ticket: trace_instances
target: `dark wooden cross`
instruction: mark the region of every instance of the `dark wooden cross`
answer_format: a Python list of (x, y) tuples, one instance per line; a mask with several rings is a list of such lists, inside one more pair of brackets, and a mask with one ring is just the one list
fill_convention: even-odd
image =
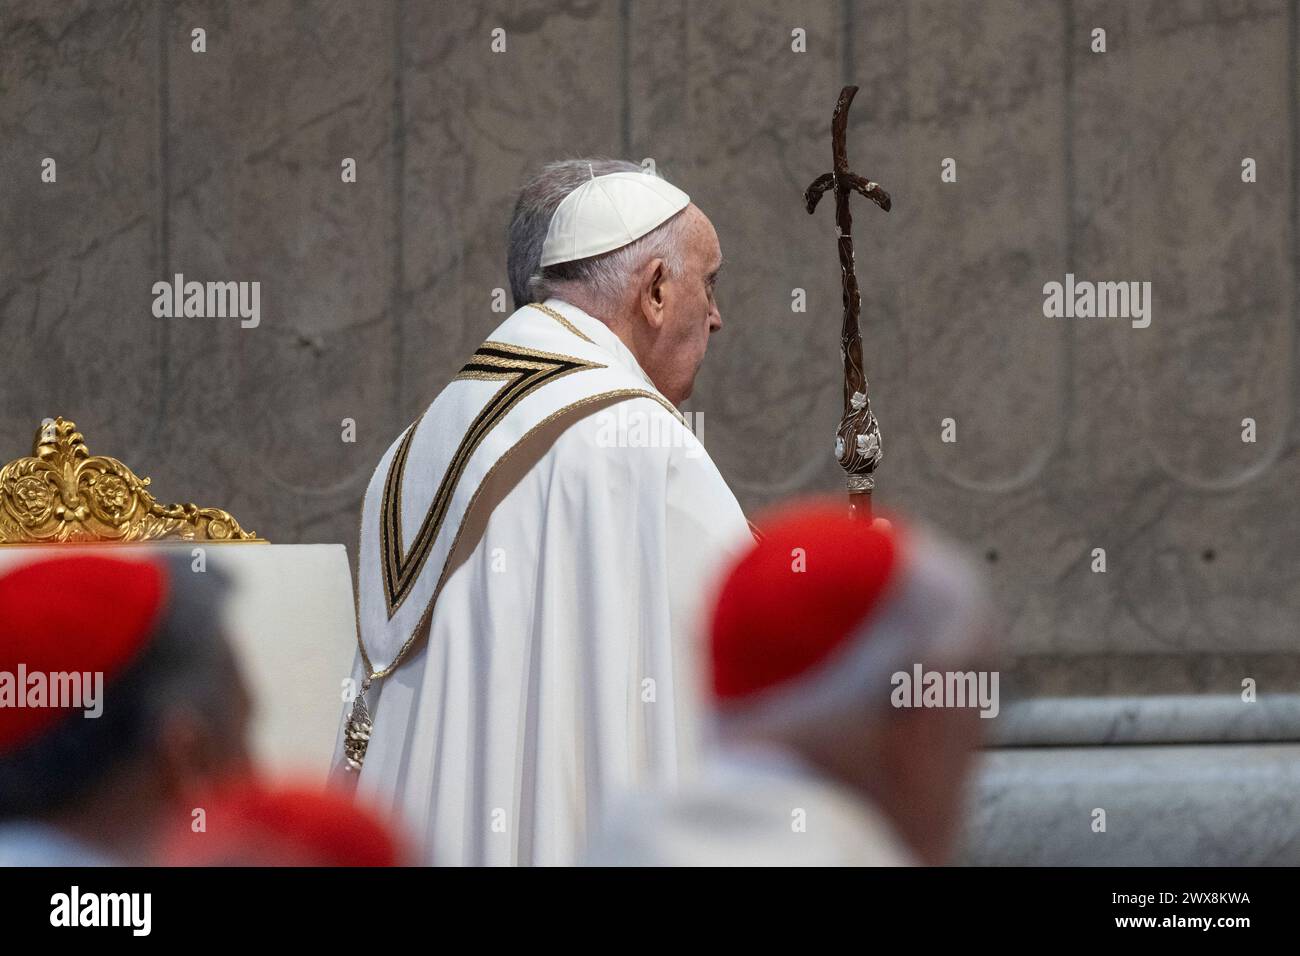
[(812, 215), (823, 193), (833, 188), (843, 293), (843, 317), (841, 344), (844, 373), (844, 413), (837, 430), (835, 454), (847, 475), (850, 512), (856, 517), (871, 521), (871, 495), (875, 485), (874, 473), (881, 456), (881, 438), (878, 425), (870, 406), (867, 381), (863, 369), (861, 332), (859, 323), (860, 297), (855, 271), (849, 199), (854, 190), (888, 212), (891, 207), (890, 197), (878, 184), (850, 171), (847, 162), (846, 135), (849, 107), (859, 87), (846, 85), (841, 91), (832, 120), (833, 171), (820, 176), (803, 192), (807, 211)]

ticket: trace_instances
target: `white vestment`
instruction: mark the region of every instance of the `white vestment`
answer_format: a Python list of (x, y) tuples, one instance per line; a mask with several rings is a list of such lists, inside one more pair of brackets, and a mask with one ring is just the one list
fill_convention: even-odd
[(673, 793), (648, 791), (624, 800), (609, 816), (594, 838), (585, 862), (594, 866), (906, 866), (918, 862), (880, 813), (855, 794), (825, 778), (803, 762), (773, 748), (727, 749), (706, 760), (697, 775)]
[(396, 814), (426, 862), (438, 865), (575, 863), (612, 796), (632, 786), (670, 785), (695, 756), (701, 676), (697, 657), (701, 611), (721, 565), (751, 539), (738, 504), (698, 441), (608, 326), (567, 303), (553, 298), (545, 303), (558, 317), (526, 305), (507, 319), (380, 462), (366, 496), (358, 562), (358, 615), (362, 641), (375, 669), (383, 668), (415, 637), (400, 665), (365, 694), (374, 727), (358, 782), (359, 795)]

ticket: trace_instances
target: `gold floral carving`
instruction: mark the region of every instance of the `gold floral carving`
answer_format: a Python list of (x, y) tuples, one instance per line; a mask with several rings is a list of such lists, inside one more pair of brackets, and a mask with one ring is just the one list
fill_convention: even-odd
[(148, 490), (150, 478), (140, 478), (120, 460), (105, 456), (92, 456), (73, 422), (58, 418), (44, 422), (37, 430), (32, 455), (9, 462), (0, 469), (0, 545), (66, 542), (137, 542), (167, 539), (220, 542), (261, 541), (254, 533), (247, 531), (227, 511), (190, 504), (161, 505)]

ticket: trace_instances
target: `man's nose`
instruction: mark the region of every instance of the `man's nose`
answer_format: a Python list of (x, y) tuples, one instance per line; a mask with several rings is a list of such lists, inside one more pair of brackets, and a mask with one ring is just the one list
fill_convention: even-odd
[(711, 333), (719, 331), (723, 327), (723, 322), (719, 311), (716, 306), (713, 309), (710, 319), (709, 327)]

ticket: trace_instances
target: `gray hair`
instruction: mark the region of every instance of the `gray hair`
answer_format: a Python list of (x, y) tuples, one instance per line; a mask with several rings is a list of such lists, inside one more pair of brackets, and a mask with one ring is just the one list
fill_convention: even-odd
[(556, 161), (547, 164), (522, 188), (513, 212), (508, 238), (508, 271), (515, 308), (579, 289), (585, 298), (607, 307), (615, 307), (627, 289), (637, 269), (653, 258), (662, 258), (669, 273), (678, 274), (682, 268), (682, 249), (687, 218), (679, 213), (636, 241), (610, 252), (580, 260), (540, 267), (542, 248), (552, 216), (563, 198), (592, 176), (641, 170), (639, 165), (629, 161), (599, 157)]

